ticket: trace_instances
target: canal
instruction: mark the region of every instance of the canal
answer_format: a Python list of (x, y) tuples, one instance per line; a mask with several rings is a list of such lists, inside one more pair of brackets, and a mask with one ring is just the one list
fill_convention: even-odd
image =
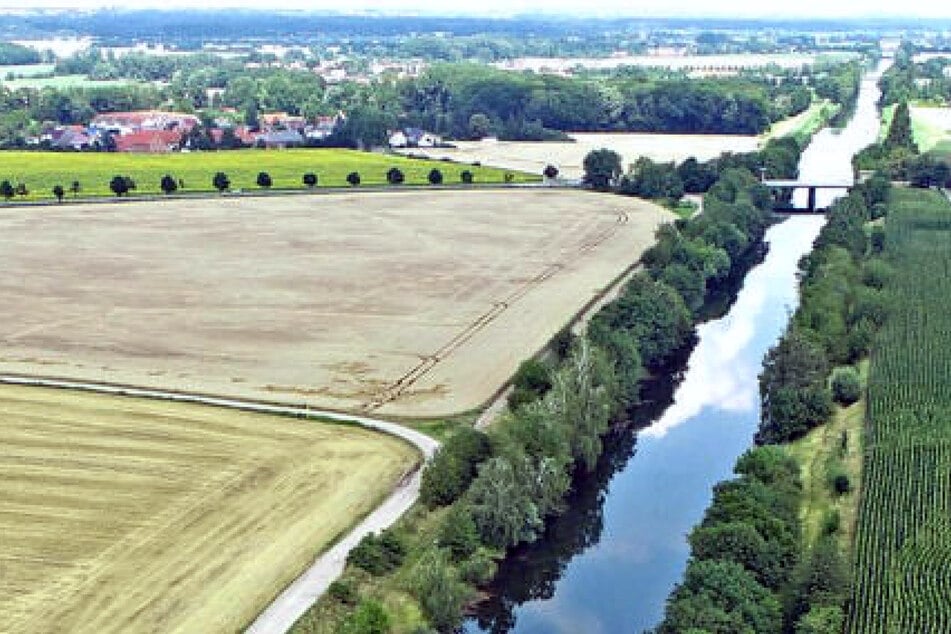
[[(794, 216), (770, 228), (765, 236), (769, 249), (764, 260), (749, 271), (733, 305), (723, 317), (699, 325), (697, 343), (680, 375), (651, 386), (644, 405), (635, 414), (636, 427), (607, 439), (608, 448), (594, 473), (577, 480), (565, 514), (553, 519), (541, 541), (510, 552), (487, 596), (464, 627), (466, 633), (585, 634), (641, 633), (662, 619), (666, 598), (684, 573), (689, 552), (686, 535), (701, 518), (712, 497), (712, 485), (731, 476), (734, 462), (750, 445), (758, 423), (759, 401), (757, 378), (765, 352), (779, 339), (798, 303), (797, 262), (809, 251), (825, 219), (820, 216)], [(877, 73), (869, 73), (862, 85), (855, 113), (844, 129), (820, 131), (800, 158), (801, 178), (826, 180), (851, 175), (851, 155), (875, 140), (879, 126)]]

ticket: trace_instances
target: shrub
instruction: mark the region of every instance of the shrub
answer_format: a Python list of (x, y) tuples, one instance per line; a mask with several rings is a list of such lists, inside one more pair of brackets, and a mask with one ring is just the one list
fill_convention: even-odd
[(415, 581), (414, 593), (427, 620), (440, 632), (454, 631), (459, 625), (463, 608), (471, 595), (471, 589), (459, 580), (441, 552), (430, 552), (415, 567), (413, 576)]
[(427, 177), (430, 184), (433, 185), (437, 185), (442, 184), (443, 180), (443, 174), (439, 169), (433, 168), (429, 173)]
[(851, 482), (848, 474), (842, 472), (836, 472), (833, 476), (831, 480), (832, 489), (836, 495), (843, 495), (849, 493), (851, 490)]
[(495, 577), (498, 567), (490, 552), (484, 549), (480, 549), (473, 554), (473, 556), (460, 564), (459, 569), (461, 578), (466, 582), (475, 586), (485, 586)]
[(348, 554), (347, 562), (361, 568), (374, 575), (381, 575), (392, 571), (402, 563), (406, 553), (406, 548), (401, 538), (393, 530), (385, 530), (379, 536), (372, 534), (365, 536), (355, 548)]
[(65, 191), (62, 185), (57, 184), (52, 188), (52, 192), (54, 196), (58, 202), (62, 202), (65, 195)]
[(461, 182), (465, 184), (472, 184), (474, 180), (474, 174), (469, 170), (463, 170), (460, 175)]
[(347, 182), (352, 186), (357, 187), (361, 182), (361, 178), (358, 172), (354, 171), (349, 173), (346, 178)]
[(543, 176), (549, 179), (553, 179), (557, 177), (559, 173), (558, 168), (553, 165), (549, 164), (543, 169)]
[(401, 170), (397, 167), (393, 167), (388, 170), (386, 174), (386, 179), (389, 184), (394, 185), (402, 184), (405, 180), (405, 176)]
[(341, 580), (336, 580), (330, 584), (327, 591), (329, 596), (333, 599), (345, 605), (356, 605), (359, 599), (358, 592), (351, 582)]
[(257, 176), (256, 180), (256, 184), (262, 188), (270, 188), (273, 183), (271, 176), (266, 172), (260, 172)]
[(526, 404), (537, 400), (547, 392), (552, 386), (550, 370), (547, 365), (535, 359), (529, 359), (522, 362), (515, 374), (512, 381), (513, 389), (508, 398), (508, 407), (514, 411)]
[(361, 602), (357, 608), (343, 623), (338, 631), (342, 634), (388, 634), (391, 630), (391, 623), (390, 618), (384, 608), (378, 601), (368, 599)]
[(513, 183), (515, 178), (514, 174), (510, 172), (506, 172), (503, 177), (504, 183), (509, 184)]
[(861, 382), (858, 373), (852, 368), (839, 368), (833, 373), (832, 382), (832, 389), (833, 399), (838, 403), (845, 406), (851, 405), (860, 399), (861, 395)]
[(305, 186), (313, 188), (318, 184), (318, 178), (316, 174), (311, 172), (303, 174), (302, 181)]

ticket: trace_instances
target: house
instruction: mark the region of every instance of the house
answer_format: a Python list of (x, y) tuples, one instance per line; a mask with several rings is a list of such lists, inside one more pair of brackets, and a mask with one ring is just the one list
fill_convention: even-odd
[(298, 132), (294, 130), (274, 130), (257, 135), (255, 145), (259, 147), (263, 147), (271, 149), (281, 149), (303, 145), (304, 141), (304, 137)]
[(86, 132), (82, 126), (66, 126), (55, 128), (50, 134), (49, 139), (51, 148), (61, 150), (79, 150), (86, 149), (92, 146), (95, 141), (94, 137)]
[(259, 120), (262, 127), (268, 129), (286, 129), (299, 131), (304, 129), (306, 125), (306, 120), (304, 117), (291, 115), (285, 112), (279, 112), (275, 113), (269, 113), (260, 115)]
[(200, 119), (195, 115), (184, 113), (156, 111), (136, 111), (132, 112), (120, 112), (99, 114), (92, 121), (89, 127), (122, 135), (143, 130), (171, 130), (176, 129), (180, 132), (185, 132), (200, 124)]
[(143, 130), (115, 137), (116, 151), (121, 152), (150, 153), (165, 153), (178, 150), (180, 146), (182, 133), (176, 130)]

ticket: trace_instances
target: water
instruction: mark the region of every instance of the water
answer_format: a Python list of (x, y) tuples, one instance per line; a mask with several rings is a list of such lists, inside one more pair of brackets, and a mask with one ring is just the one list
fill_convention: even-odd
[[(609, 448), (595, 472), (578, 480), (566, 513), (553, 521), (540, 542), (514, 551), (501, 566), (490, 596), (465, 625), (465, 632), (540, 634), (641, 632), (659, 623), (667, 596), (684, 573), (689, 550), (685, 535), (700, 520), (712, 497), (711, 486), (731, 475), (735, 459), (750, 446), (760, 415), (757, 378), (765, 352), (778, 340), (798, 302), (796, 271), (799, 259), (808, 252), (825, 219), (817, 216), (795, 216), (771, 228), (765, 237), (770, 249), (763, 262), (750, 271), (727, 315), (698, 327), (698, 342), (679, 381), (659, 383), (636, 417), (644, 426), (639, 432), (620, 432), (608, 440)], [(820, 132), (803, 155), (800, 170), (803, 178), (828, 180), (851, 176), (850, 156), (874, 140), (878, 130), (876, 77), (864, 81), (855, 115), (845, 130)]]

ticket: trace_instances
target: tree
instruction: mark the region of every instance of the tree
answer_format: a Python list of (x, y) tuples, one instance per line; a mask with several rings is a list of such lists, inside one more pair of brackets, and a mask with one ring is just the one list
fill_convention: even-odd
[(441, 551), (428, 551), (414, 569), (414, 590), (423, 612), (430, 624), (440, 632), (454, 632), (460, 622), (463, 608), (471, 595), (469, 588), (459, 580)]
[(256, 184), (260, 187), (266, 189), (271, 187), (273, 183), (271, 176), (267, 172), (263, 172), (263, 171), (258, 173), (256, 180)]
[(70, 186), (70, 191), (74, 197), (78, 196), (81, 190), (81, 184), (78, 180), (74, 180)]
[(467, 506), (462, 502), (451, 507), (443, 520), (438, 537), (439, 546), (448, 549), (453, 559), (457, 561), (463, 560), (473, 554), (480, 545), (478, 530)]
[(460, 179), (463, 184), (472, 184), (474, 177), (473, 173), (469, 170), (463, 170), (460, 174)]
[(621, 157), (618, 153), (608, 149), (602, 148), (588, 153), (583, 161), (584, 171), (584, 182), (595, 189), (604, 190), (609, 189), (615, 182), (622, 172)]
[(396, 167), (392, 167), (387, 171), (386, 176), (387, 182), (392, 185), (398, 185), (403, 183), (405, 179), (405, 175), (400, 169)]
[(16, 185), (15, 189), (16, 195), (21, 197), (25, 197), (29, 195), (29, 191), (25, 183), (21, 182)]
[(544, 169), (542, 173), (545, 178), (550, 179), (554, 179), (558, 176), (559, 172), (558, 168), (551, 164), (548, 164)]
[(230, 188), (230, 180), (228, 176), (223, 172), (218, 171), (214, 176), (212, 180), (212, 183), (215, 189), (220, 193), (222, 193)]
[(476, 475), (478, 465), (490, 456), (491, 449), (487, 436), (481, 432), (470, 428), (462, 428), (447, 439), (436, 453), (427, 469), (423, 473), (420, 494), (420, 500), (428, 506), (433, 507), (450, 504), (464, 493)]
[(118, 197), (127, 194), (129, 190), (129, 183), (127, 177), (120, 175), (116, 175), (111, 180), (109, 184), (110, 190)]
[(302, 181), (304, 185), (310, 188), (316, 187), (318, 183), (318, 178), (316, 174), (311, 172), (303, 174)]
[(65, 195), (65, 190), (62, 185), (58, 184), (52, 188), (52, 192), (58, 202), (62, 202)]
[(349, 173), (346, 178), (347, 182), (352, 186), (357, 187), (361, 182), (361, 178), (358, 172), (354, 171)]
[(441, 171), (437, 168), (433, 168), (428, 174), (427, 179), (431, 185), (438, 185), (442, 184), (443, 180), (443, 175)]
[(525, 482), (525, 474), (519, 473), (509, 459), (495, 456), (481, 465), (478, 476), (471, 486), (468, 498), (471, 504), (471, 512), (484, 544), (499, 548), (506, 548), (534, 539), (543, 526), (543, 520)]
[(853, 404), (861, 398), (861, 382), (858, 374), (852, 367), (847, 368), (840, 368), (835, 370), (832, 377), (832, 391), (833, 399), (838, 403), (845, 406)]
[(15, 195), (15, 190), (12, 184), (7, 180), (3, 180), (0, 184), (0, 193), (6, 201), (11, 200)]
[(168, 174), (166, 174), (161, 178), (160, 185), (161, 190), (167, 195), (174, 193), (178, 188), (178, 183), (175, 178)]
[(477, 140), (481, 139), (490, 135), (492, 126), (491, 121), (484, 113), (474, 113), (469, 117), (468, 124), (468, 130), (470, 138)]
[(549, 367), (544, 363), (532, 358), (521, 363), (512, 380), (512, 391), (508, 398), (508, 406), (513, 411), (526, 404), (542, 397), (552, 386), (551, 373)]
[(909, 107), (906, 101), (903, 101), (895, 107), (892, 119), (885, 139), (883, 143), (885, 148), (888, 150), (900, 149), (907, 150), (913, 153), (918, 153), (918, 148), (914, 141)]

